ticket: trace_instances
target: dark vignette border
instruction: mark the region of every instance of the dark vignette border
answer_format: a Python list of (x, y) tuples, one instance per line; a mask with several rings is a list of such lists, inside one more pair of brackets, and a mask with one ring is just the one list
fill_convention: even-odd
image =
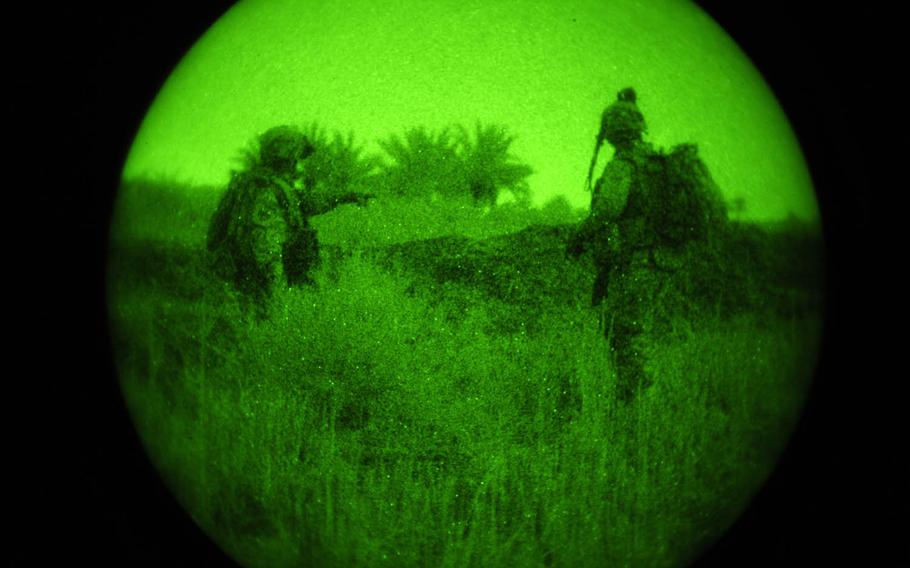
[[(25, 219), (8, 266), (12, 274), (30, 275), (13, 308), (25, 308), (18, 352), (29, 366), (13, 384), (11, 423), (15, 537), (3, 556), (14, 566), (46, 565), (69, 559), (99, 565), (152, 566), (233, 566), (180, 509), (147, 461), (120, 399), (108, 344), (104, 291), (107, 229), (120, 169), (143, 115), (163, 81), (188, 48), (232, 3), (221, 0), (193, 4), (167, 0), (111, 7), (16, 8), (10, 17), (12, 118), (15, 151), (11, 166), (28, 185), (6, 190), (26, 199), (25, 207), (13, 209), (12, 229)], [(824, 219), (828, 257), (827, 321), (818, 373), (804, 416), (774, 474), (736, 525), (697, 562), (696, 566), (910, 565), (905, 534), (907, 469), (897, 437), (896, 375), (884, 370), (882, 321), (889, 302), (879, 265), (889, 256), (880, 228), (886, 203), (878, 196), (889, 113), (879, 96), (888, 89), (880, 79), (896, 72), (884, 66), (887, 15), (866, 4), (842, 8), (812, 3), (704, 0), (698, 3), (734, 37), (766, 77), (792, 122), (810, 165)]]

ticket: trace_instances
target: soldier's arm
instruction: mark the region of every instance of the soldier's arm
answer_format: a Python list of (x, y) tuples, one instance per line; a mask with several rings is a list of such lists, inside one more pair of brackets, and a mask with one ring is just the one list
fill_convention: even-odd
[(343, 204), (355, 204), (361, 206), (366, 205), (370, 199), (374, 199), (376, 195), (363, 193), (350, 192), (336, 197), (334, 207)]
[(320, 199), (312, 195), (307, 199), (304, 207), (306, 216), (320, 215), (331, 211), (341, 205), (346, 204), (350, 204), (365, 205), (369, 200), (376, 197), (371, 194), (348, 192), (348, 193), (326, 196)]

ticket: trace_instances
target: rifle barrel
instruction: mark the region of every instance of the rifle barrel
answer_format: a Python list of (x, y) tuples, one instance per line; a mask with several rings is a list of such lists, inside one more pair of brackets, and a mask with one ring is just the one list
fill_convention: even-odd
[(599, 153), (599, 149), (603, 143), (603, 139), (599, 136), (596, 140), (594, 150), (590, 164), (586, 179), (586, 191), (591, 191), (591, 182), (593, 174), (593, 171), (596, 165), (597, 158)]

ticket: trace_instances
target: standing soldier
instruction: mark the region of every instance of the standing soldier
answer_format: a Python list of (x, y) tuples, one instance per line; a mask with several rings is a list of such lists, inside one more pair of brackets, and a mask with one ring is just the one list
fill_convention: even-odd
[(344, 203), (363, 204), (368, 197), (352, 193), (318, 197), (314, 192), (315, 179), (305, 174), (305, 160), (317, 150), (302, 132), (292, 126), (280, 126), (268, 130), (260, 136), (258, 154), (253, 155), (247, 168), (234, 174), (209, 226), (207, 248), (213, 256), (215, 272), (239, 292), (245, 309), (252, 303), (257, 309), (257, 316), (266, 317), (265, 302), (275, 281), (285, 280), (288, 286), (312, 283), (310, 272), (319, 263), (319, 250), (316, 232), (309, 223), (309, 217), (327, 212)]
[[(593, 187), (590, 215), (582, 222), (570, 245), (570, 252), (576, 255), (589, 248), (596, 270), (591, 301), (593, 307), (600, 307), (600, 324), (608, 338), (617, 376), (617, 394), (622, 401), (629, 401), (640, 387), (650, 384), (644, 372), (639, 342), (642, 331), (642, 308), (640, 295), (635, 293), (635, 287), (640, 284), (638, 272), (632, 265), (634, 251), (645, 244), (642, 228), (643, 186), (639, 178), (639, 167), (653, 151), (649, 144), (642, 140), (647, 125), (636, 103), (636, 93), (631, 87), (618, 92), (617, 100), (604, 110), (588, 175), (588, 185), (600, 149), (605, 141), (613, 145), (616, 152)], [(609, 315), (612, 325), (607, 323), (604, 302), (609, 290), (611, 297)]]
[(634, 227), (628, 222), (635, 217), (637, 206), (630, 211), (626, 210), (637, 162), (653, 152), (649, 144), (641, 140), (646, 128), (644, 118), (636, 105), (636, 93), (631, 87), (618, 92), (617, 101), (604, 110), (587, 179), (588, 189), (600, 149), (605, 141), (609, 141), (615, 148), (614, 158), (608, 163), (593, 188), (590, 215), (582, 224), (570, 244), (570, 252), (576, 255), (584, 251), (589, 243), (597, 272), (592, 294), (592, 306), (600, 306), (607, 293), (610, 272), (619, 265), (621, 254), (631, 252), (620, 244), (622, 237), (628, 242), (633, 235), (622, 235), (619, 221), (621, 216), (625, 222), (627, 232)]
[(643, 138), (646, 128), (645, 120), (636, 103), (636, 93), (631, 87), (618, 92), (617, 100), (604, 111), (588, 176), (588, 185), (599, 151), (605, 140), (615, 148), (615, 154), (594, 186), (590, 213), (570, 240), (568, 252), (576, 256), (589, 249), (597, 271), (592, 292), (592, 306), (601, 307), (601, 325), (608, 339), (617, 376), (617, 395), (621, 401), (630, 401), (637, 392), (651, 385), (651, 379), (645, 372), (642, 342), (648, 306), (666, 273), (654, 261), (661, 251), (675, 249), (705, 235), (708, 226), (725, 213), (718, 194), (693, 145), (679, 145), (667, 153), (656, 151)]

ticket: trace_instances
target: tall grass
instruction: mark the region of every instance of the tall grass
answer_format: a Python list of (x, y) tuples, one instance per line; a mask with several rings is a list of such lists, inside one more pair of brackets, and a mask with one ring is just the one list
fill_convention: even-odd
[(817, 331), (816, 319), (786, 320), (749, 313), (721, 321), (698, 333), (676, 333), (663, 343), (652, 342), (647, 365), (656, 382), (627, 406), (616, 401), (607, 345), (584, 301), (534, 314), (539, 326), (514, 326), (508, 333), (496, 325), (497, 305), (452, 286), (431, 297), (416, 291), (407, 275), (381, 270), (356, 254), (317, 277), (317, 286), (276, 292), (269, 321), (249, 321), (218, 291), (193, 303), (157, 297), (161, 290), (122, 289), (112, 299), (112, 317), (125, 397), (151, 456), (187, 510), (233, 556), (247, 565), (406, 566), (673, 566), (684, 562), (733, 520), (768, 473), (797, 414), (811, 369)]

